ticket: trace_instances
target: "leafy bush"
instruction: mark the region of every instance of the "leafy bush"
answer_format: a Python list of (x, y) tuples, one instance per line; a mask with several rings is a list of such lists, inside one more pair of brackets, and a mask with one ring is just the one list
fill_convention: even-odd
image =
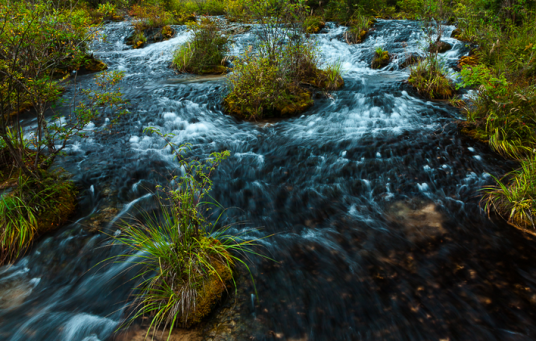
[(174, 66), (181, 72), (187, 72), (199, 74), (218, 74), (225, 73), (227, 69), (222, 63), (225, 57), (225, 53), (227, 49), (228, 42), (228, 38), (222, 34), (220, 24), (210, 19), (204, 19), (201, 23), (197, 23), (190, 26), (193, 34), (191, 39), (179, 47), (174, 54), (173, 61)]
[(419, 62), (416, 65), (411, 67), (410, 76), (408, 80), (408, 83), (415, 87), (420, 94), (431, 99), (446, 99), (451, 98), (454, 94), (454, 87), (448, 79), (446, 78), (444, 70), (440, 62), (437, 58), (427, 58)]
[(76, 199), (76, 190), (72, 182), (68, 181), (62, 172), (44, 173), (40, 180), (23, 176), (19, 177), (17, 186), (11, 193), (3, 195), (0, 199), (0, 264), (11, 262), (24, 253), (38, 235), (46, 232), (62, 224), (74, 210)]
[[(233, 280), (235, 265), (239, 264), (248, 265), (239, 257), (248, 253), (254, 253), (251, 248), (257, 241), (230, 234), (229, 227), (216, 228), (217, 221), (213, 225), (202, 215), (211, 208), (204, 200), (209, 194), (212, 184), (210, 176), (217, 166), (230, 155), (228, 151), (213, 153), (207, 162), (187, 162), (182, 155), (185, 148), (184, 145), (175, 151), (186, 174), (173, 180), (177, 186), (163, 190), (157, 195), (160, 215), (147, 214), (133, 223), (124, 223), (119, 235), (113, 237), (116, 244), (127, 246), (127, 253), (118, 258), (133, 264), (142, 266), (142, 270), (137, 277), (143, 280), (137, 288), (137, 300), (134, 304), (137, 310), (129, 321), (148, 314), (151, 319), (149, 330), (155, 330), (163, 326), (169, 328), (169, 335), (176, 326), (188, 327), (198, 322), (209, 313), (214, 304), (227, 289), (228, 282)], [(147, 130), (162, 135), (153, 128)]]

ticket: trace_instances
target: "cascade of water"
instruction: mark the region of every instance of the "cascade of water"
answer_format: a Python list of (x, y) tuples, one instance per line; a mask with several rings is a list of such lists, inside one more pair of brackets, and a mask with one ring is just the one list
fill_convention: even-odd
[[(71, 143), (68, 155), (57, 163), (72, 173), (81, 190), (79, 207), (73, 223), (48, 236), (13, 267), (0, 269), (0, 334), (4, 340), (109, 340), (123, 316), (133, 285), (129, 280), (137, 270), (120, 263), (103, 268), (94, 265), (121, 251), (108, 245), (107, 237), (90, 228), (104, 218), (103, 229), (112, 234), (114, 223), (141, 210), (153, 210), (149, 191), (166, 180), (178, 166), (164, 140), (143, 133), (144, 127), (153, 126), (173, 135), (175, 144), (191, 143), (193, 155), (203, 160), (212, 152), (227, 149), (233, 154), (215, 173), (213, 196), (225, 207), (238, 207), (225, 217), (225, 223), (247, 222), (233, 229), (261, 228), (251, 233), (251, 238), (276, 234), (262, 241), (263, 250), (279, 263), (254, 258), (252, 266), (259, 298), (254, 300), (253, 288), (245, 281), (243, 317), (229, 339), (347, 340), (516, 339), (535, 333), (534, 300), (536, 269), (531, 263), (534, 247), (506, 228), (489, 222), (478, 207), (477, 189), (491, 181), (489, 173), (500, 173), (498, 158), (483, 145), (462, 136), (453, 123), (460, 115), (445, 103), (422, 100), (404, 81), (410, 73), (399, 66), (408, 53), (422, 53), (423, 38), (416, 22), (380, 20), (362, 45), (349, 45), (343, 40), (344, 27), (328, 24), (327, 33), (316, 35), (323, 62), (342, 62), (346, 86), (334, 94), (334, 99), (318, 99), (312, 109), (298, 117), (266, 124), (242, 122), (221, 112), (220, 100), (226, 84), (220, 78), (203, 82), (176, 83), (177, 76), (168, 66), (174, 49), (190, 37), (185, 27), (178, 27), (178, 37), (134, 51), (123, 43), (131, 30), (128, 22), (108, 24), (104, 29), (108, 41), (95, 43), (94, 52), (113, 69), (126, 72), (124, 91), (130, 113), (117, 127), (115, 134), (98, 135), (104, 122), (93, 122), (91, 138)], [(375, 47), (380, 46), (397, 56), (381, 71), (369, 68)], [(447, 37), (454, 48), (442, 56), (449, 67), (468, 50), (462, 43)], [(254, 29), (237, 37), (231, 53), (237, 54), (254, 42)], [(89, 85), (92, 76), (80, 76), (80, 85)]]

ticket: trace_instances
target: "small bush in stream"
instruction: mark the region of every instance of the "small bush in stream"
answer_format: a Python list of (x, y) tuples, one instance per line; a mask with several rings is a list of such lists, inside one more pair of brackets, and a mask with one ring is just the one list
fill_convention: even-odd
[(431, 59), (427, 58), (419, 62), (414, 66), (412, 66), (408, 83), (415, 87), (420, 94), (431, 99), (450, 99), (454, 94), (454, 87), (444, 74), (443, 68), (437, 58), (435, 59)]
[(256, 32), (260, 42), (253, 53), (253, 47), (240, 58), (234, 62), (235, 66), (232, 73), (228, 76), (229, 93), (224, 100), (224, 105), (228, 113), (247, 119), (256, 119), (268, 117), (286, 116), (299, 113), (305, 110), (313, 104), (311, 88), (313, 87), (325, 90), (333, 90), (343, 86), (344, 82), (340, 74), (340, 67), (333, 66), (327, 71), (319, 69), (318, 53), (313, 43), (308, 40), (304, 34), (303, 18), (305, 17), (305, 9), (302, 2), (292, 3), (283, 0), (267, 1), (269, 0), (257, 1), (248, 0), (245, 4), (245, 8), (261, 26)]
[(76, 190), (72, 182), (68, 181), (62, 172), (50, 173), (43, 171), (40, 181), (20, 174), (15, 189), (11, 192), (0, 197), (0, 265), (14, 261), (28, 249), (37, 236), (53, 229), (64, 223), (74, 210), (76, 201)]
[(228, 38), (223, 35), (220, 30), (220, 25), (214, 21), (209, 19), (203, 19), (201, 23), (197, 23), (190, 26), (193, 34), (191, 39), (182, 45), (174, 52), (173, 62), (174, 66), (181, 72), (187, 72), (199, 74), (221, 74), (226, 72), (227, 68), (223, 64), (228, 43)]
[[(146, 315), (150, 318), (149, 331), (168, 327), (170, 336), (175, 327), (189, 327), (198, 322), (209, 313), (214, 305), (228, 288), (229, 282), (234, 282), (233, 276), (237, 265), (241, 264), (248, 268), (241, 256), (256, 253), (251, 249), (257, 241), (243, 239), (241, 235), (232, 235), (228, 227), (216, 228), (216, 224), (210, 223), (204, 216), (213, 204), (206, 204), (212, 184), (210, 176), (217, 166), (230, 155), (228, 151), (213, 153), (207, 162), (187, 162), (183, 157), (184, 145), (176, 151), (181, 167), (186, 171), (182, 177), (173, 179), (177, 186), (164, 190), (160, 189), (158, 196), (159, 215), (144, 214), (141, 220), (123, 224), (120, 235), (113, 237), (114, 243), (127, 247), (127, 252), (118, 258), (138, 266), (142, 269), (137, 278), (141, 279), (141, 283), (137, 288), (137, 300), (133, 304), (137, 309), (130, 321)], [(160, 133), (150, 127), (148, 131)]]

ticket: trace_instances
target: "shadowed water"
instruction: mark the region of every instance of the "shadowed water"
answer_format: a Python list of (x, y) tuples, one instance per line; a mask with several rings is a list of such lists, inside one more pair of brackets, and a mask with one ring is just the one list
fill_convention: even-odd
[[(107, 41), (94, 44), (95, 53), (114, 70), (126, 71), (123, 88), (130, 112), (110, 133), (97, 133), (110, 123), (104, 118), (89, 126), (94, 132), (88, 139), (73, 142), (58, 165), (72, 173), (80, 191), (79, 206), (71, 224), (44, 238), (15, 266), (0, 268), (0, 340), (114, 340), (113, 332), (125, 315), (135, 270), (124, 264), (93, 267), (99, 262), (119, 252), (98, 229), (112, 234), (121, 219), (155, 207), (151, 190), (178, 168), (164, 140), (143, 133), (144, 127), (153, 126), (174, 134), (173, 143), (191, 143), (192, 155), (202, 160), (214, 151), (231, 150), (231, 157), (215, 172), (213, 196), (222, 206), (231, 208), (224, 219), (237, 233), (250, 228), (261, 228), (248, 233), (252, 239), (274, 234), (261, 242), (263, 252), (278, 261), (251, 259), (258, 295), (251, 305), (252, 285), (244, 280), (245, 290), (239, 326), (228, 338), (242, 340), (529, 340), (536, 334), (536, 271), (533, 244), (511, 228), (490, 223), (478, 205), (478, 188), (493, 182), (489, 174), (501, 174), (509, 167), (485, 146), (461, 135), (453, 122), (462, 117), (446, 103), (425, 101), (403, 82), (409, 73), (398, 68), (406, 53), (421, 51), (424, 43), (417, 23), (405, 21), (381, 21), (362, 45), (348, 45), (343, 38), (345, 28), (333, 26), (316, 36), (324, 62), (342, 62), (346, 86), (329, 98), (316, 99), (314, 107), (299, 117), (273, 122), (242, 122), (224, 114), (220, 105), (225, 86), (224, 79), (185, 82), (168, 67), (173, 50), (190, 36), (182, 27), (176, 38), (135, 51), (123, 44), (131, 29), (126, 22), (106, 26)], [(377, 45), (397, 55), (385, 69), (372, 71), (369, 66)], [(448, 68), (470, 50), (459, 41), (443, 38), (455, 47), (443, 55)], [(231, 51), (237, 53), (255, 42), (252, 32), (237, 36)], [(82, 86), (90, 85), (92, 75), (78, 77)], [(454, 27), (447, 27), (447, 37)]]

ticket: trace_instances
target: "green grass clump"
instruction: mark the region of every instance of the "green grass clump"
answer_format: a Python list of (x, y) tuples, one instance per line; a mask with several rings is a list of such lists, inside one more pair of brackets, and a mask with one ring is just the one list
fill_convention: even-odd
[(381, 47), (377, 47), (379, 48), (376, 48), (375, 53), (373, 59), (371, 63), (371, 68), (376, 69), (382, 68), (383, 67), (389, 64), (390, 56), (388, 52)]
[(321, 17), (317, 16), (308, 16), (305, 20), (303, 24), (304, 29), (306, 33), (310, 33), (313, 34), (317, 33), (322, 29), (325, 27), (325, 23)]
[(187, 42), (179, 47), (176, 51), (173, 58), (173, 65), (181, 72), (188, 72), (198, 74), (220, 74), (224, 73), (228, 70), (222, 63), (225, 57), (225, 53), (227, 49), (228, 42), (228, 38), (223, 35), (220, 30), (221, 28), (216, 22), (209, 19), (204, 19), (201, 23), (197, 23), (190, 26), (192, 30), (193, 34), (192, 38)]
[(16, 187), (12, 192), (3, 195), (0, 199), (0, 264), (10, 263), (25, 252), (37, 236), (53, 229), (64, 223), (75, 208), (76, 196), (76, 190), (72, 182), (68, 181), (61, 172), (43, 174), (41, 181), (21, 175), (18, 179)]
[(436, 58), (427, 58), (419, 62), (414, 66), (412, 66), (408, 83), (415, 87), (420, 94), (431, 99), (450, 99), (454, 94), (454, 88), (450, 81), (446, 77), (443, 69), (438, 59)]
[[(520, 169), (514, 171), (508, 174), (502, 179), (497, 181), (497, 185), (491, 186), (484, 188), (485, 194), (483, 199), (488, 215), (492, 209), (505, 219), (511, 225), (522, 230), (530, 228), (529, 233), (536, 235), (536, 168), (536, 152), (528, 158), (522, 161)], [(502, 183), (508, 178), (507, 184)]]
[[(255, 245), (255, 240), (244, 239), (242, 235), (232, 235), (228, 226), (216, 228), (219, 217), (213, 225), (204, 216), (211, 206), (221, 207), (216, 203), (210, 204), (206, 202), (212, 185), (210, 175), (220, 163), (230, 155), (228, 151), (213, 153), (207, 162), (188, 162), (182, 157), (183, 146), (176, 153), (185, 172), (184, 176), (174, 179), (175, 187), (159, 190), (158, 199), (159, 212), (152, 215), (147, 213), (133, 223), (124, 223), (119, 235), (113, 237), (116, 244), (127, 246), (127, 252), (119, 258), (132, 264), (141, 266), (142, 270), (136, 277), (142, 280), (137, 289), (137, 300), (134, 304), (137, 310), (130, 320), (131, 322), (140, 317), (148, 315), (151, 320), (148, 332), (161, 328), (169, 328), (170, 335), (175, 327), (189, 327), (198, 322), (208, 314), (233, 280), (236, 265), (242, 264), (247, 268), (246, 262), (239, 255), (254, 254), (251, 247)], [(153, 128), (147, 129), (167, 138)]]

